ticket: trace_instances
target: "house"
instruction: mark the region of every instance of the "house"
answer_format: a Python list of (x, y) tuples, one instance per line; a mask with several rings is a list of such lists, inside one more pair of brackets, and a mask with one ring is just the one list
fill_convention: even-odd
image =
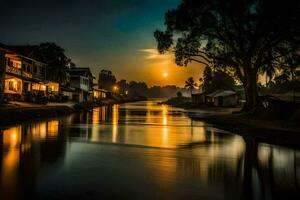
[(211, 93), (207, 94), (205, 98), (206, 98), (206, 104), (209, 105), (214, 105), (214, 96), (219, 93), (223, 91), (224, 90), (217, 90)]
[(58, 83), (46, 81), (46, 69), (47, 65), (43, 63), (27, 57), (18, 54), (14, 52), (0, 47), (0, 51), (4, 54), (4, 60), (3, 64), (5, 69), (4, 84), (4, 94), (8, 99), (21, 100), (27, 100), (26, 98), (31, 95), (35, 95), (46, 96), (50, 94), (57, 93), (59, 90), (59, 85)]
[(238, 101), (239, 99), (237, 94), (235, 91), (227, 90), (218, 90), (214, 92), (207, 95), (207, 103), (214, 106), (219, 107), (230, 107), (238, 105)]
[(73, 93), (73, 97), (71, 98), (75, 101), (80, 102), (85, 102), (90, 100), (90, 94), (92, 93), (93, 89), (93, 79), (95, 78), (92, 74), (89, 68), (79, 68), (75, 67), (77, 68), (72, 68), (68, 70), (68, 71), (70, 75), (70, 87), (75, 88), (75, 93)]
[(203, 91), (202, 93), (198, 93), (192, 94), (192, 103), (195, 104), (199, 105), (207, 103), (206, 102), (206, 95)]
[(92, 100), (95, 101), (96, 101), (109, 97), (109, 93), (111, 92), (107, 91), (108, 90), (94, 88), (93, 91), (92, 96)]
[(63, 96), (67, 97), (67, 100), (75, 100), (73, 101), (77, 100), (72, 98), (75, 96), (76, 98), (76, 89), (72, 87), (62, 87), (60, 88), (62, 95), (63, 93)]

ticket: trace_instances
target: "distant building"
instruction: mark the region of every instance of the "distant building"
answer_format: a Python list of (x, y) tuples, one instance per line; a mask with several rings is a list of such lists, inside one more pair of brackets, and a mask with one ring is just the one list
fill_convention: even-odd
[(93, 101), (97, 101), (108, 97), (110, 96), (110, 92), (106, 90), (100, 89), (98, 89), (94, 88), (93, 91), (92, 95), (92, 99)]
[[(76, 93), (76, 89), (72, 87), (62, 87), (60, 88), (61, 90), (61, 94), (62, 92), (63, 96), (67, 97), (68, 100), (72, 100), (75, 101), (75, 100), (77, 96), (75, 95)], [(74, 97), (75, 99), (73, 99)]]
[(239, 102), (238, 100), (239, 100), (237, 93), (235, 91), (227, 90), (218, 90), (214, 92), (207, 95), (206, 94), (206, 98), (207, 104), (219, 107), (228, 107), (237, 106)]
[(192, 103), (195, 104), (199, 105), (207, 103), (206, 102), (206, 97), (205, 95), (207, 94), (203, 93), (195, 93), (193, 94), (192, 95)]
[(68, 71), (70, 75), (70, 87), (75, 89), (76, 92), (74, 93), (72, 98), (74, 101), (81, 102), (85, 102), (90, 100), (90, 94), (92, 94), (93, 88), (93, 81), (94, 77), (91, 72), (89, 68), (72, 68), (68, 70)]

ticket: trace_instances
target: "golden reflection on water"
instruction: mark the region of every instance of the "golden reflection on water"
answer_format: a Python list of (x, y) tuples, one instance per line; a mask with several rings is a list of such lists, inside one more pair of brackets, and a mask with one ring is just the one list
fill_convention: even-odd
[(1, 184), (0, 191), (11, 191), (7, 193), (7, 199), (15, 198), (16, 193), (15, 189), (18, 183), (18, 174), (20, 166), (21, 158), (30, 152), (34, 142), (50, 139), (54, 139), (57, 138), (59, 129), (59, 120), (51, 120), (53, 121), (44, 122), (28, 125), (21, 126), (21, 125), (9, 128), (5, 130), (1, 133), (3, 137), (0, 137), (0, 144), (2, 157), (0, 173), (1, 177)]
[(52, 138), (56, 138), (58, 134), (59, 126), (59, 122), (58, 120), (55, 120), (47, 122), (47, 136)]
[(99, 121), (100, 117), (100, 107), (95, 108), (93, 109), (92, 118), (92, 122), (94, 123), (98, 123), (100, 120)]
[[(175, 147), (178, 145), (191, 142), (203, 142), (211, 138), (206, 138), (206, 128), (203, 126), (196, 125), (187, 117), (179, 115), (173, 115), (171, 107), (164, 105), (157, 105), (150, 101), (145, 103), (145, 107), (142, 109), (137, 106), (130, 106), (131, 109), (120, 107), (119, 105), (107, 106), (96, 108), (89, 114), (91, 119), (90, 126), (82, 121), (81, 120), (82, 125), (81, 132), (86, 132), (81, 137), (87, 140), (117, 143), (138, 144), (147, 146), (164, 147)], [(89, 132), (91, 136), (89, 139)]]
[[(83, 137), (93, 141), (134, 144), (150, 147), (162, 147), (160, 148), (147, 148), (127, 147), (116, 145), (92, 145), (70, 141), (70, 147), (65, 154), (64, 161), (74, 158), (71, 163), (74, 168), (66, 167), (70, 175), (75, 167), (80, 169), (82, 152), (93, 155), (90, 167), (93, 168), (93, 163), (97, 163), (101, 157), (114, 162), (105, 162), (94, 166), (99, 178), (104, 171), (98, 170), (99, 167), (104, 169), (112, 167), (120, 174), (120, 165), (114, 167), (112, 163), (122, 162), (128, 158), (128, 163), (135, 163), (130, 175), (136, 176), (134, 169), (145, 175), (145, 184), (150, 180), (161, 189), (162, 193), (168, 194), (168, 189), (184, 186), (188, 186), (188, 192), (192, 186), (203, 191), (208, 188), (216, 192), (224, 193), (227, 189), (231, 195), (242, 191), (241, 187), (252, 185), (258, 187), (262, 185), (273, 185), (278, 187), (283, 183), (291, 186), (299, 180), (299, 170), (300, 154), (292, 150), (264, 144), (260, 144), (253, 140), (224, 132), (207, 126), (202, 126), (181, 115), (174, 115), (171, 107), (147, 103), (143, 112), (137, 108), (122, 113), (122, 107), (115, 105), (111, 107), (95, 108), (92, 113), (78, 115), (81, 121), (63, 124), (70, 127), (69, 131), (79, 133), (79, 137)], [(2, 191), (11, 191), (10, 196), (14, 195), (19, 182), (22, 167), (30, 169), (25, 172), (33, 176), (42, 172), (35, 170), (40, 168), (43, 148), (47, 158), (49, 152), (56, 151), (59, 133), (65, 131), (58, 120), (47, 121), (12, 127), (1, 132), (0, 143), (2, 156), (0, 173), (1, 177), (0, 196)], [(43, 147), (43, 142), (52, 141), (48, 148)], [(71, 149), (78, 143), (81, 147), (72, 152)], [(89, 183), (90, 179), (83, 176), (84, 181)], [(262, 176), (258, 176), (263, 171), (269, 171)], [(75, 164), (76, 159), (80, 160), (78, 165)], [(120, 187), (119, 182), (115, 182), (116, 186)], [(93, 156), (99, 153), (100, 158)], [(117, 154), (123, 156), (118, 158)], [(119, 177), (114, 177), (116, 181)]]
[(21, 136), (21, 126), (17, 126), (4, 131), (3, 132), (3, 145), (4, 149), (2, 161), (1, 176), (2, 176), (1, 180), (3, 187), (4, 185), (5, 190), (12, 190), (17, 183), (17, 170), (19, 165), (20, 157), (20, 152), (18, 151), (20, 146)]
[(112, 142), (115, 143), (117, 142), (118, 133), (118, 129), (119, 113), (119, 105), (114, 104), (112, 110), (113, 108), (112, 115)]

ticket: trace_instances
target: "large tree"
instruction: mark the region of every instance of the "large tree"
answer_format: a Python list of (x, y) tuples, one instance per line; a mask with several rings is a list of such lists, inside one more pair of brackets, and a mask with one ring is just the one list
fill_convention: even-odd
[(69, 75), (68, 70), (67, 72), (69, 66), (73, 66), (74, 68), (75, 64), (65, 55), (65, 50), (61, 47), (55, 44), (56, 43), (46, 42), (47, 43), (42, 43), (38, 46), (33, 46), (32, 50), (29, 54), (29, 56), (37, 60), (45, 63), (48, 64), (46, 75), (47, 75), (47, 79), (50, 80), (58, 82), (63, 85), (66, 85), (69, 81)]
[(211, 67), (230, 68), (244, 85), (246, 100), (246, 109), (252, 109), (256, 107), (259, 102), (257, 87), (257, 79), (259, 70), (263, 66), (280, 66), (285, 57), (299, 50), (300, 26), (300, 20), (299, 16), (300, 2), (289, 0), (283, 1), (261, 0), (183, 0), (176, 9), (170, 10), (166, 13), (165, 20), (166, 29), (163, 31), (156, 30), (154, 35), (158, 42), (158, 49), (160, 53), (164, 53), (170, 50), (174, 52), (176, 57), (176, 63), (181, 66), (185, 66), (192, 61), (195, 61)]
[(109, 90), (107, 91), (112, 91), (114, 86), (116, 83), (116, 78), (112, 73), (110, 70), (101, 70), (100, 74), (99, 72), (98, 86), (99, 88)]

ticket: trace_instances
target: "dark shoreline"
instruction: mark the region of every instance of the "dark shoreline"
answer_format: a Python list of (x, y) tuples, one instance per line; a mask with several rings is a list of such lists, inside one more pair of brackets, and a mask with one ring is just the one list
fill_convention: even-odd
[(72, 108), (68, 106), (60, 105), (62, 106), (50, 106), (30, 107), (22, 107), (18, 108), (2, 109), (0, 112), (0, 126), (7, 126), (26, 122), (30, 120), (41, 119), (51, 118), (56, 117), (64, 116), (72, 113), (76, 111)]
[[(281, 126), (274, 127), (270, 127), (266, 125), (266, 121), (258, 120), (256, 125), (252, 125), (249, 118), (239, 118), (233, 114), (225, 114), (223, 115), (213, 115), (202, 117), (196, 117), (190, 116), (191, 119), (198, 121), (204, 121), (213, 125), (214, 127), (229, 131), (233, 133), (249, 139), (253, 139), (260, 143), (267, 143), (275, 145), (290, 147), (296, 149), (300, 150), (300, 127), (295, 124), (297, 123), (291, 123), (287, 122), (286, 124), (280, 124)], [(275, 121), (272, 123), (282, 123), (282, 121)]]
[(278, 145), (296, 148), (296, 149), (300, 149), (300, 123), (299, 125), (300, 117), (300, 110), (297, 116), (292, 119), (287, 117), (282, 119), (274, 120), (257, 116), (246, 115), (242, 113), (238, 114), (238, 112), (242, 108), (238, 107), (229, 108), (225, 107), (217, 107), (205, 105), (195, 105), (190, 102), (187, 98), (178, 97), (174, 97), (166, 101), (160, 102), (160, 104), (165, 104), (173, 107), (185, 109), (188, 113), (188, 115), (192, 120), (199, 121), (203, 121), (212, 124), (214, 127), (229, 131), (235, 134), (252, 139), (262, 143), (271, 143), (275, 145)]
[(139, 99), (121, 100), (121, 101), (113, 99), (108, 99), (104, 101), (92, 102), (78, 103), (71, 107), (66, 105), (55, 105), (47, 106), (47, 105), (35, 107), (28, 107), (6, 108), (0, 108), (0, 131), (3, 127), (5, 128), (14, 125), (31, 121), (61, 117), (69, 115), (73, 113), (80, 112), (89, 111), (95, 107), (106, 106), (110, 106), (116, 104), (120, 104), (133, 102), (142, 101), (146, 99)]

